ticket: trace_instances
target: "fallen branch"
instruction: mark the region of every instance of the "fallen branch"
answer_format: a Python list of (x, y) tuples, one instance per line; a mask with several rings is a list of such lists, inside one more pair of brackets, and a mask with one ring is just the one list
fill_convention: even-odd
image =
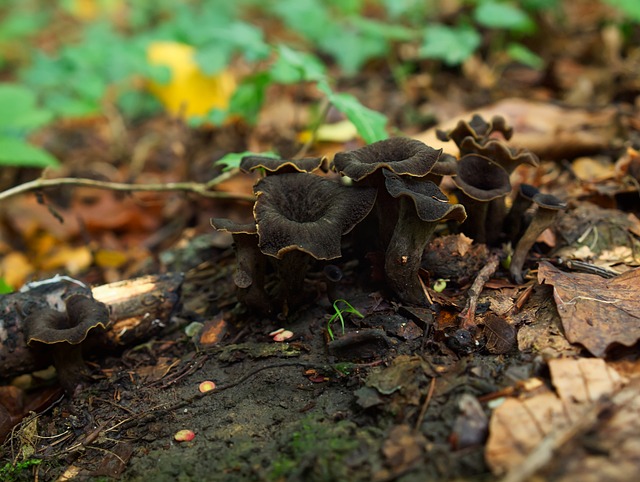
[(178, 182), (158, 184), (136, 184), (102, 181), (80, 178), (67, 178), (47, 179), (41, 178), (15, 186), (0, 193), (0, 201), (19, 195), (48, 188), (63, 186), (89, 187), (97, 189), (130, 192), (138, 191), (153, 192), (191, 192), (209, 198), (240, 200), (252, 202), (256, 199), (251, 195), (237, 194), (212, 190), (213, 187), (227, 180), (237, 173), (236, 169), (220, 175), (206, 183), (188, 182)]

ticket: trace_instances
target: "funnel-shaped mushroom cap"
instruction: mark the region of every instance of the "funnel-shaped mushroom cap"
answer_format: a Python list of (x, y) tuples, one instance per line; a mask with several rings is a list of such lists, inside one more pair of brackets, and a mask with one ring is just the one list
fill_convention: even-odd
[(361, 180), (382, 168), (386, 168), (398, 174), (420, 177), (427, 175), (437, 161), (443, 150), (436, 150), (417, 140), (403, 137), (396, 137), (373, 143), (355, 150), (338, 153), (334, 156), (333, 166), (336, 171), (357, 181)]
[(250, 172), (258, 168), (262, 168), (269, 172), (273, 173), (277, 172), (278, 174), (297, 172), (311, 172), (321, 167), (326, 158), (322, 157), (308, 158), (293, 160), (278, 159), (266, 156), (250, 155), (242, 158), (240, 165), (240, 169), (244, 172)]
[(517, 150), (509, 147), (502, 141), (495, 139), (488, 140), (487, 142), (479, 142), (475, 139), (471, 137), (466, 137), (461, 142), (459, 146), (461, 155), (473, 153), (487, 157), (499, 164), (509, 173), (513, 172), (518, 165), (525, 163), (535, 167), (539, 165), (539, 158), (534, 154), (527, 150)]
[(458, 171), (457, 176), (453, 178), (455, 184), (469, 197), (479, 201), (489, 201), (507, 195), (511, 190), (511, 185), (509, 179), (509, 175), (506, 170), (496, 163), (483, 156), (473, 154), (469, 154), (460, 159), (458, 166)]
[(81, 344), (88, 335), (89, 331), (97, 327), (106, 328), (109, 321), (109, 312), (106, 305), (90, 297), (75, 293), (65, 300), (66, 313), (51, 309), (45, 309), (37, 311), (26, 317), (24, 324), (25, 336), (27, 340), (27, 344), (31, 346), (35, 342), (50, 344), (67, 343), (73, 345)]
[(562, 201), (555, 196), (551, 194), (537, 193), (532, 198), (534, 204), (538, 205), (538, 209), (545, 209), (555, 211), (565, 210), (567, 206), (566, 202)]
[(507, 125), (506, 120), (501, 116), (494, 116), (489, 123), (476, 113), (469, 122), (463, 120), (459, 121), (455, 128), (446, 132), (441, 130), (435, 131), (438, 139), (445, 142), (452, 139), (460, 148), (462, 142), (466, 137), (470, 137), (476, 140), (487, 139), (493, 132), (500, 132), (507, 141), (513, 136), (513, 129)]
[(229, 219), (225, 218), (211, 218), (210, 221), (211, 226), (217, 230), (230, 233), (231, 234), (257, 234), (257, 228), (255, 222), (245, 223), (239, 223)]
[(420, 181), (410, 178), (401, 177), (385, 169), (383, 170), (387, 190), (391, 196), (395, 198), (406, 197), (410, 199), (415, 206), (417, 215), (422, 221), (429, 222), (434, 222), (442, 220), (454, 220), (462, 223), (466, 218), (465, 208), (460, 204), (450, 204), (446, 195), (438, 188), (436, 184), (430, 181)]
[(254, 208), (254, 216), (256, 220), (259, 239), (259, 247), (263, 253), (279, 258), (289, 251), (297, 250), (305, 252), (318, 259), (333, 259), (341, 256), (340, 244), (342, 235), (347, 233), (370, 212), (375, 202), (376, 188), (347, 186), (314, 175), (301, 173), (292, 173), (267, 177), (259, 181), (254, 188), (257, 198)]

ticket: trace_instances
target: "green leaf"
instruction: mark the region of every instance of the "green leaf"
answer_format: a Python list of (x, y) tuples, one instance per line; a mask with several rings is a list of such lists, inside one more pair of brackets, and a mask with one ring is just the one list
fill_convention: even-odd
[(637, 0), (604, 0), (604, 2), (618, 9), (628, 16), (632, 21), (636, 22), (640, 22), (640, 2)]
[(279, 158), (275, 153), (267, 151), (267, 152), (256, 153), (249, 151), (238, 153), (230, 153), (225, 155), (221, 158), (213, 163), (216, 165), (220, 165), (224, 166), (223, 172), (238, 168), (243, 157), (251, 155), (257, 155), (265, 157)]
[(50, 154), (44, 150), (29, 144), (21, 140), (9, 137), (0, 137), (0, 165), (6, 165), (24, 167), (35, 167), (39, 168), (50, 167), (57, 167), (60, 163)]
[(532, 68), (539, 70), (544, 67), (544, 60), (539, 56), (523, 45), (518, 43), (510, 43), (507, 47), (507, 55), (514, 60)]
[(6, 281), (3, 277), (0, 277), (0, 294), (5, 294), (10, 293), (14, 290), (13, 289)]
[(243, 80), (236, 89), (230, 101), (229, 114), (236, 114), (240, 116), (250, 124), (255, 124), (259, 113), (263, 105), (266, 89), (271, 82), (271, 78), (268, 72), (261, 72)]
[(517, 6), (507, 3), (500, 3), (492, 1), (480, 3), (474, 12), (474, 19), (481, 25), (490, 28), (512, 30), (522, 32), (530, 32), (535, 30), (535, 25), (528, 15)]
[(24, 87), (18, 85), (5, 83), (0, 85), (0, 132), (5, 131), (12, 131), (16, 133), (28, 132), (44, 125), (52, 120), (52, 113), (48, 111), (37, 108), (36, 103), (36, 96), (32, 91)]
[(355, 126), (358, 132), (365, 142), (370, 143), (385, 139), (388, 137), (385, 127), (388, 121), (387, 117), (380, 113), (363, 106), (357, 98), (350, 94), (333, 92), (326, 82), (319, 82), (318, 87), (322, 92), (326, 94), (329, 100), (337, 110), (343, 113)]
[(325, 77), (325, 68), (321, 61), (315, 56), (309, 53), (297, 51), (285, 45), (281, 44), (276, 47), (279, 56), (270, 69), (270, 74), (274, 82), (289, 84), (305, 81), (316, 81)]
[(419, 51), (420, 55), (425, 58), (431, 58), (441, 60), (447, 65), (452, 66), (459, 65), (471, 56), (476, 49), (480, 46), (481, 38), (479, 34), (472, 27), (463, 25), (455, 27), (451, 27), (439, 24), (434, 24), (427, 27), (425, 31), (422, 45)]

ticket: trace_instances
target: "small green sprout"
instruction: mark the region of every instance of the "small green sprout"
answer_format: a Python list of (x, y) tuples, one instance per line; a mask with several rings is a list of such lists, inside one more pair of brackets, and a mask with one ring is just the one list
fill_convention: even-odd
[[(327, 326), (327, 331), (331, 340), (334, 340), (334, 334), (331, 328), (331, 324), (337, 319), (339, 319), (342, 327), (342, 333), (344, 334), (345, 330), (343, 314), (354, 314), (360, 318), (364, 318), (364, 315), (361, 313), (348, 302), (343, 299), (338, 299), (333, 303), (333, 307), (335, 312), (329, 320)], [(347, 308), (339, 308), (337, 303), (343, 303)]]

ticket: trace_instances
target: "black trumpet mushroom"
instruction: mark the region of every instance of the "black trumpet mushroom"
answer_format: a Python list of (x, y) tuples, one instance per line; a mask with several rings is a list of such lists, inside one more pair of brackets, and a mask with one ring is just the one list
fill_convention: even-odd
[(305, 158), (293, 160), (280, 159), (272, 157), (256, 155), (250, 155), (242, 158), (239, 166), (241, 171), (249, 173), (260, 168), (264, 169), (268, 175), (276, 173), (280, 174), (298, 172), (311, 172), (321, 168), (326, 158), (322, 157)]
[[(434, 149), (418, 140), (402, 137), (394, 137), (376, 142), (351, 151), (337, 153), (334, 158), (332, 166), (335, 171), (352, 179), (356, 185), (363, 185), (375, 187), (378, 191), (378, 195), (375, 211), (375, 223), (378, 229), (377, 238), (383, 249), (387, 246), (392, 234), (398, 214), (396, 208), (396, 203), (390, 198), (385, 186), (385, 179), (382, 173), (383, 168), (399, 175), (422, 178), (428, 175), (442, 154), (442, 150)], [(441, 166), (443, 171), (452, 168), (449, 162), (445, 166)], [(371, 239), (372, 235), (368, 232), (367, 237)]]
[(372, 210), (376, 197), (376, 189), (369, 187), (349, 187), (315, 175), (302, 173), (291, 173), (265, 177), (253, 187), (257, 197), (254, 207), (254, 213), (261, 252), (276, 259), (281, 282), (281, 295), (286, 307), (301, 304), (302, 286), (311, 259), (324, 260), (334, 259), (341, 256), (341, 237), (352, 230)]
[(539, 193), (533, 196), (533, 203), (538, 207), (531, 222), (517, 244), (512, 257), (510, 265), (510, 272), (513, 280), (519, 284), (523, 282), (522, 270), (527, 254), (541, 233), (552, 225), (556, 219), (559, 212), (565, 210), (567, 206), (565, 202), (550, 194)]
[(403, 302), (419, 305), (425, 305), (427, 301), (419, 279), (419, 270), (424, 250), (438, 222), (445, 220), (465, 221), (466, 215), (464, 207), (459, 204), (450, 204), (446, 195), (432, 182), (403, 177), (383, 169), (387, 192), (399, 202), (399, 215), (388, 247), (385, 254), (385, 272), (389, 285)]
[(467, 154), (459, 160), (457, 175), (452, 179), (459, 189), (457, 193), (460, 203), (465, 207), (468, 219), (462, 226), (463, 233), (481, 244), (487, 242), (487, 223), (494, 222), (488, 216), (490, 202), (497, 199), (503, 199), (512, 190), (507, 171), (498, 164), (486, 157), (474, 154)]
[(24, 328), (25, 338), (29, 347), (35, 350), (45, 350), (49, 352), (61, 386), (68, 395), (72, 396), (88, 375), (88, 371), (84, 361), (82, 351), (83, 345), (90, 331), (100, 329), (104, 330), (108, 326), (109, 320), (109, 311), (106, 305), (94, 299), (89, 295), (73, 293), (64, 300), (65, 308), (63, 312), (52, 308), (43, 308), (28, 314), (24, 321)]
[(210, 222), (215, 229), (232, 234), (236, 258), (236, 265), (232, 280), (236, 286), (236, 294), (238, 301), (251, 309), (261, 313), (268, 313), (271, 309), (270, 301), (265, 289), (265, 279), (266, 260), (258, 246), (258, 236), (255, 222), (245, 223), (238, 223), (228, 219), (220, 218), (212, 218)]

